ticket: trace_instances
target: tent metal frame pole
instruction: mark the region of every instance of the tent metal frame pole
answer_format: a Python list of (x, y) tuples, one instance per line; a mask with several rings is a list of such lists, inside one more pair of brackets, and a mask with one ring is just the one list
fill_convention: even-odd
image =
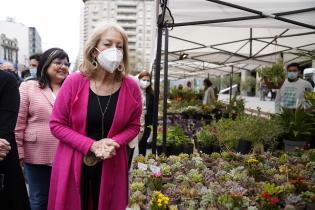
[(279, 21), (285, 22), (299, 26), (312, 29), (315, 29), (315, 26), (313, 25), (311, 25), (303, 23), (289, 19), (281, 17), (282, 16), (275, 16), (274, 19), (281, 20)]
[(215, 23), (232, 22), (236, 21), (249, 20), (265, 18), (259, 15), (252, 15), (254, 16), (249, 16), (241, 17), (231, 18), (217, 19), (213, 20), (197, 21), (190, 22), (174, 23), (167, 23), (166, 26), (169, 27), (176, 27), (187, 26), (196, 25), (211, 24)]
[[(286, 38), (298, 36), (302, 36), (311, 35), (315, 34), (315, 32), (304, 32), (306, 33), (302, 33), (290, 34), (281, 36), (281, 38)], [(254, 39), (261, 39), (259, 40), (264, 39), (271, 39), (275, 37), (257, 37)]]
[(249, 43), (250, 43), (249, 50), (249, 58), (252, 58), (252, 54), (253, 44), (253, 30), (254, 29), (250, 28), (250, 32)]
[(172, 38), (183, 41), (194, 44), (199, 45), (203, 47), (208, 47), (206, 45), (192, 41), (178, 37), (170, 35), (168, 36), (171, 38)]
[[(289, 19), (280, 16), (284, 16), (285, 14), (285, 12), (279, 15), (279, 13), (277, 14), (268, 15), (263, 13), (263, 12), (245, 7), (239, 5), (233, 4), (226, 2), (218, 0), (205, 0), (207, 1), (234, 8), (242, 10), (248, 12), (256, 14), (258, 14), (263, 18), (271, 18), (285, 22), (290, 23), (295, 25), (304, 27), (306, 28), (315, 29), (315, 26), (303, 23)], [(296, 10), (287, 12), (287, 14), (294, 14), (303, 13), (307, 11), (311, 11), (315, 9), (309, 8), (308, 9), (300, 10)]]
[(167, 129), (167, 107), (168, 89), (168, 45), (169, 33), (168, 28), (165, 28), (164, 31), (165, 40), (164, 55), (164, 88), (163, 107), (163, 152), (166, 153)]
[(278, 13), (274, 13), (274, 15), (279, 16), (283, 16), (302, 13), (308, 12), (315, 11), (315, 7), (310, 7), (312, 8), (307, 8), (303, 9), (290, 11)]
[(155, 154), (156, 154), (157, 131), (158, 123), (158, 109), (159, 99), (160, 79), (160, 74), (161, 66), (160, 68), (161, 60), (161, 56), (162, 36), (162, 31), (163, 29), (161, 25), (158, 26), (157, 46), (156, 60), (155, 64), (156, 64), (155, 68), (154, 87), (154, 95), (153, 114), (153, 127), (152, 146), (152, 153)]
[(230, 79), (230, 83), (229, 98), (229, 103), (231, 106), (232, 96), (232, 91), (233, 77), (234, 66), (232, 64), (231, 68)]
[(273, 42), (277, 40), (277, 39), (283, 37), (281, 36), (290, 30), (288, 29), (284, 30), (281, 34), (278, 35), (280, 36), (275, 36), (272, 41), (271, 41), (258, 51), (253, 57), (257, 56), (260, 52), (261, 52), (271, 44), (275, 44)]
[(222, 1), (218, 0), (205, 0), (213, 3), (215, 3), (226, 6), (234, 8), (248, 12), (256, 14), (261, 16), (265, 16), (263, 14), (263, 12), (256, 10), (245, 7), (238, 5)]
[(228, 57), (228, 58), (223, 61), (223, 64), (227, 64), (225, 63), (229, 60), (242, 49), (251, 41), (246, 41), (248, 42), (244, 42), (246, 43), (244, 44), (234, 52), (233, 53), (233, 54)]

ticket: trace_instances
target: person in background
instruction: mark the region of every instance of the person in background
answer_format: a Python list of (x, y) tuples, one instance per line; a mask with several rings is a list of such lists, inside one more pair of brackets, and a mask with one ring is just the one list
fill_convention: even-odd
[(275, 104), (275, 112), (278, 113), (281, 111), (281, 107), (289, 108), (291, 109), (295, 109), (299, 107), (306, 108), (308, 108), (308, 104), (304, 96), (305, 91), (312, 91), (312, 87), (310, 83), (304, 80), (299, 78), (298, 76), (300, 72), (299, 65), (298, 63), (292, 63), (287, 66), (287, 78), (280, 89), (279, 90), (276, 95)]
[(98, 210), (125, 210), (128, 203), (128, 166), (126, 152), (126, 145), (138, 135), (140, 128), (140, 118), (142, 110), (141, 95), (140, 89), (136, 81), (128, 75), (128, 42), (127, 35), (123, 28), (114, 24), (97, 27), (87, 40), (83, 54), (83, 63), (80, 68), (80, 72), (71, 74), (64, 82), (54, 106), (50, 123), (50, 127), (53, 134), (59, 141), (52, 171), (48, 210), (85, 210), (89, 209)]
[(30, 56), (29, 61), (29, 70), (30, 76), (25, 79), (25, 81), (32, 80), (36, 80), (37, 78), (37, 70), (39, 63), (41, 55), (42, 54), (36, 53), (38, 54), (34, 54)]
[(149, 72), (147, 71), (143, 71), (139, 73), (138, 79), (139, 79), (142, 96), (142, 107), (141, 128), (141, 132), (139, 133), (143, 134), (139, 136), (139, 154), (141, 154), (144, 156), (146, 156), (147, 145), (147, 141), (150, 135), (151, 131), (150, 125), (151, 127), (152, 125), (153, 113), (153, 107), (154, 95), (153, 90), (151, 84), (151, 76)]
[(215, 103), (216, 99), (215, 93), (213, 87), (212, 89), (212, 84), (210, 80), (207, 77), (203, 82), (204, 88), (203, 105), (206, 105), (211, 106)]
[(20, 85), (22, 81), (22, 80), (19, 76), (16, 69), (15, 69), (14, 65), (10, 62), (4, 62), (1, 66), (1, 70), (5, 71), (12, 74), (12, 76), (13, 74), (15, 78), (18, 85)]
[(30, 70), (28, 69), (26, 69), (22, 71), (21, 73), (21, 77), (25, 82), (25, 79), (29, 77), (30, 75)]
[(38, 80), (30, 80), (22, 83), (20, 87), (20, 94), (21, 98), (18, 118), (15, 131), (21, 164), (24, 164), (24, 171), (29, 187), (30, 202), (32, 210), (47, 210), (48, 196), (51, 171), (53, 160), (55, 154), (58, 141), (51, 133), (49, 126), (49, 120), (55, 100), (59, 92), (60, 87), (67, 76), (70, 64), (68, 55), (65, 51), (59, 48), (51, 48), (44, 52), (39, 63), (37, 74)]
[(268, 88), (266, 84), (262, 79), (260, 82), (260, 99), (261, 101), (265, 101), (265, 98), (267, 94), (268, 90)]
[(188, 81), (186, 84), (186, 86), (188, 90), (192, 90), (192, 85), (191, 81)]
[(17, 119), (19, 107), (19, 95), (18, 86), (16, 82), (16, 79), (13, 75), (3, 71), (0, 71), (0, 141), (0, 210), (30, 210), (30, 207), (27, 192), (23, 175), (19, 162), (17, 147), (15, 139), (14, 130)]

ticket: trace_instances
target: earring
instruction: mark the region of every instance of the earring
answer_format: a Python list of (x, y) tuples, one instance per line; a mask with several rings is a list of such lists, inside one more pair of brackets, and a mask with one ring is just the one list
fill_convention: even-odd
[(117, 70), (121, 72), (125, 71), (124, 65), (119, 65), (117, 69)]
[(95, 59), (94, 61), (93, 59), (92, 64), (94, 67), (95, 70), (98, 66), (98, 63)]

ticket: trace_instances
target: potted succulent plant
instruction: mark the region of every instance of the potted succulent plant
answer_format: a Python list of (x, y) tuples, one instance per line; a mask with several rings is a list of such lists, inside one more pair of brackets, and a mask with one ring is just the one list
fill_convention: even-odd
[(295, 210), (304, 210), (306, 205), (305, 201), (304, 201), (300, 195), (290, 194), (286, 197), (285, 201), (286, 205), (287, 206), (284, 208), (288, 208), (288, 206), (294, 207), (292, 208)]
[(162, 183), (171, 183), (173, 178), (172, 179), (172, 175), (171, 166), (167, 164), (162, 164), (160, 165), (162, 177)]
[(137, 209), (141, 210), (139, 209), (145, 209), (145, 205), (146, 197), (141, 191), (135, 191), (137, 192), (133, 192), (129, 199), (128, 203), (128, 207), (135, 210)]

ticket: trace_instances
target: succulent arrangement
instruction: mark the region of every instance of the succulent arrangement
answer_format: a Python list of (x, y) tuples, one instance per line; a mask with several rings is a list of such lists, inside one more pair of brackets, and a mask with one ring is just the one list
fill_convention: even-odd
[[(176, 209), (209, 210), (241, 210), (245, 209), (254, 210), (263, 209), (280, 210), (294, 208), (314, 209), (315, 197), (315, 172), (314, 151), (310, 151), (302, 154), (297, 152), (287, 153), (279, 152), (271, 153), (269, 152), (248, 154), (244, 155), (232, 152), (213, 153), (209, 155), (203, 154), (202, 155), (194, 154), (190, 155), (182, 154), (175, 156), (152, 158), (141, 161), (148, 165), (147, 170), (141, 169), (132, 170), (131, 177), (129, 207), (135, 209), (135, 207), (142, 209)], [(162, 182), (163, 173), (172, 176), (171, 182)], [(207, 167), (205, 160), (212, 164)], [(158, 168), (158, 172), (151, 172)], [(140, 176), (143, 182), (138, 181)], [(152, 165), (157, 168), (151, 168)]]

